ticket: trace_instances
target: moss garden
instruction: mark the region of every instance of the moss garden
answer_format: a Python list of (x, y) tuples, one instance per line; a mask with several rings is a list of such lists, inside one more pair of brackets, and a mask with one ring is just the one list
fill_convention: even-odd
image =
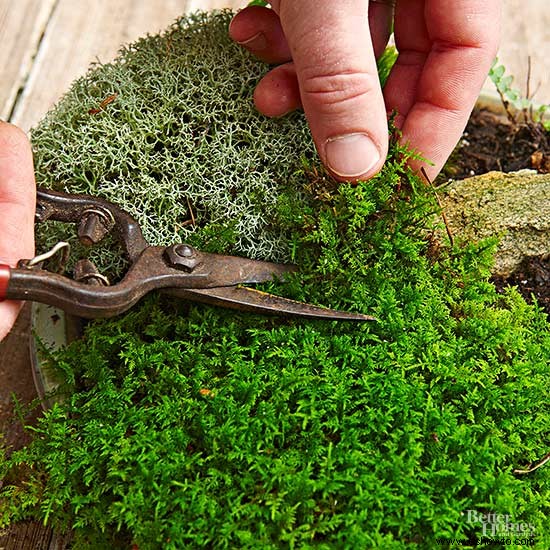
[[(51, 366), (62, 375), (64, 400), (46, 412), (36, 425), (32, 444), (0, 460), (0, 526), (31, 517), (73, 534), (72, 548), (354, 548), (412, 548), (459, 547), (443, 538), (461, 539), (465, 548), (485, 533), (473, 514), (508, 514), (508, 537), (529, 536), (533, 547), (550, 548), (550, 464), (522, 474), (550, 452), (550, 324), (538, 306), (527, 304), (513, 288), (498, 294), (489, 277), (496, 242), (447, 241), (433, 189), (406, 169), (407, 152), (393, 142), (385, 169), (373, 180), (353, 186), (333, 182), (321, 169), (301, 113), (270, 121), (257, 113), (251, 102), (252, 88), (267, 68), (228, 40), (229, 11), (184, 17), (160, 36), (149, 36), (123, 49), (115, 63), (92, 67), (32, 133), (38, 182), (48, 187), (97, 194), (124, 205), (144, 225), (146, 236), (153, 244), (186, 241), (207, 250), (296, 263), (301, 269), (291, 280), (262, 286), (267, 290), (299, 300), (375, 315), (379, 321), (367, 324), (270, 318), (152, 296), (122, 317), (89, 323), (82, 338), (51, 357)], [(115, 251), (94, 253), (96, 261), (115, 278), (122, 268)], [(48, 226), (41, 241), (58, 240), (66, 229)], [(486, 523), (487, 536), (504, 524)]]

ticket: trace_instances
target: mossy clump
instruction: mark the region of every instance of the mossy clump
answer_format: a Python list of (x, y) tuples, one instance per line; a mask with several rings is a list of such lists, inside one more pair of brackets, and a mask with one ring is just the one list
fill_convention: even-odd
[[(53, 356), (51, 365), (64, 374), (66, 398), (41, 418), (31, 445), (0, 464), (5, 481), (0, 504), (0, 525), (28, 515), (74, 531), (76, 548), (116, 548), (134, 544), (141, 549), (172, 548), (417, 548), (452, 547), (443, 537), (472, 541), (498, 528), (494, 538), (515, 538), (519, 533), (502, 532), (502, 521), (483, 526), (471, 520), (481, 514), (502, 514), (540, 549), (549, 547), (550, 473), (545, 465), (526, 475), (513, 472), (541, 460), (550, 450), (550, 329), (538, 307), (527, 305), (513, 288), (501, 295), (488, 280), (494, 243), (441, 242), (435, 223), (437, 206), (433, 191), (406, 168), (407, 152), (393, 141), (385, 168), (375, 179), (352, 186), (331, 181), (314, 158), (303, 166), (298, 157), (312, 148), (302, 116), (293, 114), (288, 120), (257, 122), (249, 148), (241, 149), (238, 160), (225, 158), (211, 186), (223, 185), (246, 151), (264, 151), (262, 170), (281, 185), (270, 208), (273, 224), (265, 227), (279, 236), (285, 256), (301, 267), (291, 280), (266, 285), (267, 290), (300, 300), (376, 315), (379, 321), (368, 324), (269, 318), (153, 297), (118, 319), (90, 323), (82, 339)], [(242, 96), (213, 99), (200, 59), (196, 78), (202, 82), (195, 109), (218, 114), (214, 127), (223, 128), (225, 120), (240, 125), (233, 103), (248, 103), (253, 84), (264, 69), (222, 38), (230, 15), (218, 14), (182, 20), (164, 37), (151, 37), (122, 53), (120, 72), (133, 69), (132, 58), (144, 55), (159, 66), (180, 40), (202, 41), (214, 50), (212, 71), (239, 65)], [(102, 66), (79, 83), (36, 136), (44, 144), (57, 125), (74, 134), (68, 149), (79, 152), (78, 139), (87, 144), (88, 134), (80, 131), (81, 110), (76, 114), (77, 99), (104, 77)], [(65, 151), (52, 148), (47, 164), (42, 147), (38, 164), (42, 175), (55, 166), (76, 167)], [(155, 79), (135, 83), (143, 98), (155, 93)], [(207, 244), (212, 235), (209, 222), (190, 236)], [(92, 178), (78, 189), (87, 192), (103, 191), (105, 186)], [(171, 192), (154, 178), (162, 192), (150, 207), (162, 216), (162, 194)], [(297, 145), (292, 155), (279, 155), (280, 140)], [(250, 196), (250, 210), (266, 206), (261, 194)], [(260, 117), (244, 106), (243, 117)], [(132, 194), (122, 198), (124, 206), (132, 205)], [(139, 170), (146, 175), (151, 165), (143, 164)], [(113, 90), (106, 85), (97, 99)]]

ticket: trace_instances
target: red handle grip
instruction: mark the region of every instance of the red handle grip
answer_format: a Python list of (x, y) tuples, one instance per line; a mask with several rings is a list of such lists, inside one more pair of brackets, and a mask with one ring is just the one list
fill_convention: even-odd
[(0, 264), (0, 302), (6, 299), (8, 286), (10, 278), (10, 265)]

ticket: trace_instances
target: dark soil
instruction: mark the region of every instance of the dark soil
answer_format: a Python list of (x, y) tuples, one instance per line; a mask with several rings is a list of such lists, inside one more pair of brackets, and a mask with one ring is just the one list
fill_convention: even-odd
[(460, 143), (452, 158), (452, 173), (448, 173), (455, 179), (461, 179), (474, 175), (480, 175), (494, 170), (505, 172), (509, 172), (525, 169), (533, 169), (541, 173), (550, 173), (550, 134), (540, 123), (526, 122), (513, 122), (504, 116), (499, 116), (485, 110), (475, 110), (471, 116)]
[(519, 269), (508, 278), (494, 278), (493, 282), (498, 290), (502, 291), (508, 286), (516, 286), (522, 295), (528, 302), (532, 302), (534, 297), (543, 310), (550, 315), (550, 255), (543, 257), (534, 257), (524, 260)]
[[(508, 172), (524, 169), (533, 169), (541, 173), (550, 173), (550, 134), (540, 123), (513, 121), (504, 116), (498, 116), (486, 110), (475, 110), (472, 114), (461, 141), (452, 158), (453, 172), (446, 174), (456, 179), (460, 179), (474, 175), (480, 175), (494, 170)], [(532, 303), (533, 297), (550, 316), (550, 257), (533, 257), (525, 260), (518, 271), (507, 279), (499, 278), (493, 279), (497, 289), (502, 290), (508, 286), (516, 286), (526, 300)]]

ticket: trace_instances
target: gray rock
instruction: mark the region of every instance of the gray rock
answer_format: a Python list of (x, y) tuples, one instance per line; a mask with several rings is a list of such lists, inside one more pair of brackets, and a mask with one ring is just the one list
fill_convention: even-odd
[(530, 169), (508, 174), (494, 172), (450, 183), (440, 198), (452, 233), (476, 240), (492, 236), (500, 236), (500, 241), (494, 269), (494, 275), (506, 276), (514, 272), (524, 258), (550, 254), (550, 174), (538, 174)]

